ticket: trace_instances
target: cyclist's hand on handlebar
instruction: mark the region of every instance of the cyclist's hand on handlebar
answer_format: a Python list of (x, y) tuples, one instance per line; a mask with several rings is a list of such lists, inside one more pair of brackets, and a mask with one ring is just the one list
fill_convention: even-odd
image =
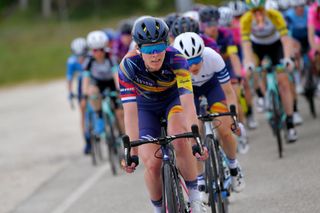
[(237, 136), (241, 136), (241, 130), (239, 126), (234, 126), (236, 125), (232, 124), (231, 129)]
[(252, 63), (247, 64), (245, 66), (245, 70), (248, 72), (253, 72), (255, 69), (255, 65)]
[(290, 71), (293, 71), (294, 67), (295, 69), (295, 64), (293, 60), (290, 58), (284, 58), (283, 61), (283, 63), (285, 67), (286, 68)]
[(192, 148), (193, 154), (198, 160), (205, 161), (208, 157), (209, 156), (207, 147), (203, 146), (203, 152), (201, 155), (198, 145), (193, 145)]
[(136, 155), (132, 155), (134, 156), (130, 156), (130, 165), (128, 165), (124, 159), (121, 162), (122, 168), (128, 173), (133, 173), (138, 165), (139, 165), (139, 157)]
[(71, 91), (68, 96), (68, 100), (71, 101), (72, 101), (72, 100), (75, 96)]

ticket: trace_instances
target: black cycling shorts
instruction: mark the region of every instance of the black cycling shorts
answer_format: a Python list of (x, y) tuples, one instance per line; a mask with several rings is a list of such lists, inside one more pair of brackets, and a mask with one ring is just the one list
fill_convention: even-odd
[(281, 64), (281, 60), (282, 60), (284, 56), (282, 43), (280, 42), (282, 41), (278, 40), (277, 41), (271, 44), (267, 45), (255, 44), (257, 43), (252, 42), (252, 45), (253, 51), (257, 56), (259, 60), (259, 63), (262, 63), (261, 62), (265, 56), (268, 56), (271, 60), (273, 65), (276, 65)]
[[(100, 93), (103, 93), (104, 90), (108, 88), (111, 91), (117, 91), (115, 83), (113, 79), (109, 80), (99, 80), (92, 77), (91, 78), (90, 84), (98, 87)], [(117, 100), (117, 97), (111, 97), (111, 99), (116, 109), (118, 109), (120, 107)]]

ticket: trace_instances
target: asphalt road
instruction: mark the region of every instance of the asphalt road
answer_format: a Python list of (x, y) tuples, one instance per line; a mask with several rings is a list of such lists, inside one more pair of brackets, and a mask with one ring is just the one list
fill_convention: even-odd
[[(89, 158), (82, 155), (82, 141), (79, 125), (79, 112), (71, 110), (66, 98), (66, 88), (62, 80), (45, 85), (29, 86), (0, 90), (0, 133), (1, 137), (0, 160), (0, 212), (25, 213), (75, 213), (128, 212), (132, 213), (153, 212), (143, 182), (143, 170), (142, 165), (133, 175), (121, 174), (116, 177), (112, 176), (109, 165), (105, 164), (98, 167), (93, 167)], [(316, 121), (310, 117), (306, 103), (300, 98), (300, 109), (305, 122), (303, 126), (298, 127), (300, 140), (294, 144), (284, 146), (284, 159), (278, 159), (276, 142), (262, 114), (257, 115), (260, 125), (257, 130), (249, 132), (251, 149), (248, 154), (238, 156), (245, 173), (247, 188), (240, 194), (233, 193), (230, 198), (230, 212), (245, 213), (258, 212), (273, 213), (294, 212), (298, 213), (320, 212), (320, 117)], [(317, 100), (317, 108), (320, 112), (320, 100)]]

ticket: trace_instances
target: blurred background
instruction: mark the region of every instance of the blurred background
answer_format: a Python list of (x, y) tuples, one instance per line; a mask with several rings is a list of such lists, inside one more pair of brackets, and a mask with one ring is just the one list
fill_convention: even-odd
[[(77, 109), (72, 111), (67, 97), (68, 93), (65, 77), (67, 59), (71, 55), (70, 44), (75, 37), (86, 37), (90, 31), (108, 28), (117, 29), (122, 19), (144, 15), (162, 16), (175, 11), (183, 12), (189, 10), (192, 4), (210, 4), (219, 5), (225, 2), (217, 0), (0, 0), (0, 178), (0, 213), (50, 213), (152, 212), (143, 180), (143, 166), (139, 167), (138, 171), (131, 175), (120, 174), (117, 178), (112, 175), (108, 164), (96, 167), (92, 166), (91, 159), (83, 156), (82, 151), (84, 145), (80, 125), (80, 114)], [(319, 197), (320, 186), (319, 181), (320, 170), (319, 165), (319, 134), (320, 120), (311, 118), (306, 100), (299, 97), (301, 101), (301, 113), (306, 123), (298, 129), (300, 141), (293, 145), (285, 145), (284, 159), (279, 160), (277, 156), (277, 147), (263, 113), (257, 115), (260, 125), (258, 130), (249, 132), (250, 142), (250, 153), (239, 156), (245, 172), (247, 184), (245, 192), (231, 198), (230, 212), (244, 213), (269, 212), (320, 212)], [(320, 110), (320, 98), (316, 99), (316, 106)]]
[(70, 53), (70, 42), (76, 37), (82, 36), (85, 37), (89, 31), (110, 27), (116, 28), (121, 20), (129, 17), (150, 14), (156, 16), (160, 16), (177, 10), (184, 11), (190, 8), (192, 3), (215, 4), (221, 2), (217, 0), (187, 0), (134, 0), (136, 1), (128, 0), (0, 0), (0, 87), (5, 86), (12, 85), (23, 82), (38, 81), (45, 81), (63, 77), (65, 72), (65, 62)]

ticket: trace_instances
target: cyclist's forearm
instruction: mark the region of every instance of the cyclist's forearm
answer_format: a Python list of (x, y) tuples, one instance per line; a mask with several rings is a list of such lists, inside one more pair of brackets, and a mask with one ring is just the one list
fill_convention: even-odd
[(315, 30), (313, 26), (308, 26), (308, 41), (310, 45), (310, 46), (312, 49), (316, 49), (315, 39), (314, 32), (315, 34)]
[(193, 93), (189, 94), (185, 94), (180, 96), (181, 105), (183, 109), (183, 113), (186, 118), (186, 122), (188, 130), (189, 131), (191, 131), (191, 126), (194, 124), (199, 125), (197, 115), (196, 113), (196, 109), (194, 103), (194, 97)]
[[(237, 106), (237, 98), (235, 93), (234, 89), (233, 89), (230, 81), (226, 82), (228, 83), (221, 84), (221, 86), (225, 94), (226, 99), (228, 107), (229, 110), (231, 105)], [(237, 108), (239, 107), (235, 107)]]
[[(123, 105), (124, 115), (125, 133), (129, 136), (130, 140), (138, 140), (139, 138), (138, 119), (138, 114), (137, 103), (135, 102), (130, 102), (128, 103), (124, 103)], [(131, 154), (134, 155), (138, 155), (137, 148), (134, 149), (133, 148)]]
[(252, 46), (251, 42), (247, 41), (243, 41), (242, 43), (242, 47), (244, 48), (242, 48), (244, 59), (244, 65), (247, 65), (251, 63), (255, 64), (255, 59), (254, 61)]
[(67, 83), (68, 92), (71, 93), (72, 93), (72, 80), (68, 80)]
[(115, 84), (117, 90), (119, 91), (120, 90), (119, 85), (119, 78), (118, 73), (114, 73), (113, 76), (113, 77)]
[(281, 41), (283, 46), (284, 56), (286, 58), (290, 58), (293, 54), (293, 48), (291, 46), (291, 42), (289, 36), (286, 35), (281, 37)]
[(234, 70), (236, 74), (240, 76), (241, 74), (241, 63), (238, 55), (236, 54), (230, 54), (230, 58), (233, 69)]

